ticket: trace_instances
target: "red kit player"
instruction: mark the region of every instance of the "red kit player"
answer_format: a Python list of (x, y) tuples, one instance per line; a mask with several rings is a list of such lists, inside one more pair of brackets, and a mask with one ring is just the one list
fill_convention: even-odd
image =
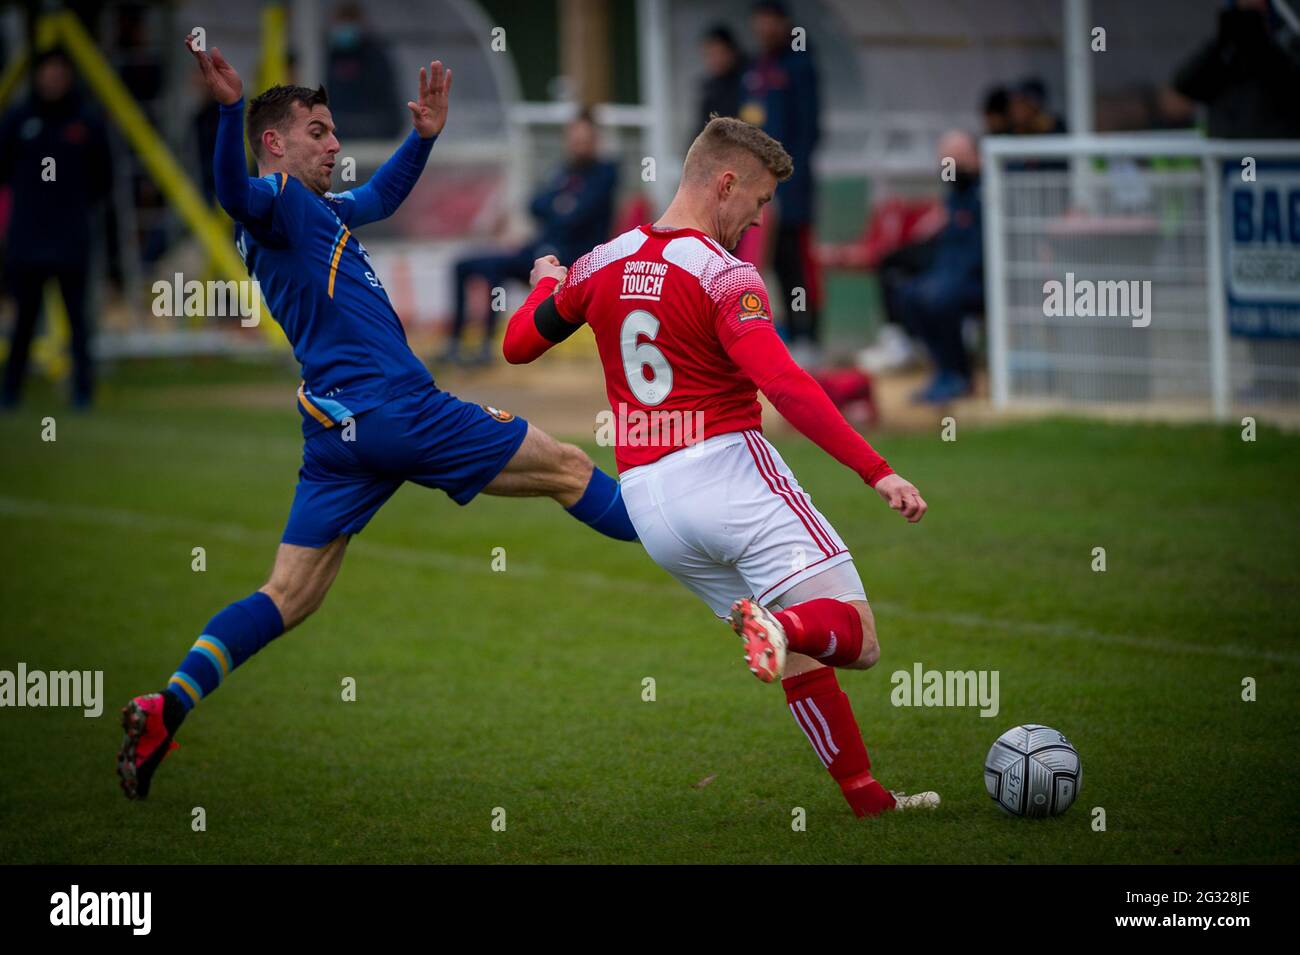
[(567, 270), (549, 256), (534, 263), (532, 293), (511, 320), (503, 347), (510, 363), (530, 362), (586, 324), (593, 329), (605, 374), (623, 496), (631, 520), (650, 556), (732, 625), (744, 643), (746, 664), (765, 683), (781, 678), (793, 716), (858, 816), (939, 804), (936, 793), (892, 794), (873, 778), (865, 744), (833, 668), (867, 669), (880, 658), (873, 615), (848, 548), (761, 432), (760, 390), (797, 429), (858, 475), (909, 522), (919, 521), (928, 507), (915, 487), (898, 475), (843, 418), (817, 383), (792, 360), (773, 326), (767, 292), (757, 269), (730, 254), (745, 230), (760, 223), (761, 209), (792, 170), (790, 157), (776, 140), (738, 119), (714, 118), (689, 149), (677, 193), (658, 223), (631, 230), (583, 256)]

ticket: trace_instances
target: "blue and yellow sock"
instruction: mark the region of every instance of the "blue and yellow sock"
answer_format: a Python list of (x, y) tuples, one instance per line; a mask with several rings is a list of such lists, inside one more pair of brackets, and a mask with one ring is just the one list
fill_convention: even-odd
[(621, 494), (621, 487), (619, 482), (595, 467), (589, 483), (578, 503), (566, 509), (570, 514), (599, 532), (617, 540), (634, 541), (639, 539), (627, 513)]
[(167, 689), (187, 711), (216, 688), (228, 674), (285, 630), (279, 610), (269, 596), (259, 591), (226, 607), (213, 617), (169, 681)]

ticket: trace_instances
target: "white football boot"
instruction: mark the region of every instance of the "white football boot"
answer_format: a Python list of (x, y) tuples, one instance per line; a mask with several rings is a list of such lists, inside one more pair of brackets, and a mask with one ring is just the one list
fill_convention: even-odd
[(924, 808), (932, 809), (938, 807), (941, 801), (939, 795), (932, 791), (927, 791), (910, 795), (900, 791), (890, 791), (896, 802), (895, 811), (913, 810)]

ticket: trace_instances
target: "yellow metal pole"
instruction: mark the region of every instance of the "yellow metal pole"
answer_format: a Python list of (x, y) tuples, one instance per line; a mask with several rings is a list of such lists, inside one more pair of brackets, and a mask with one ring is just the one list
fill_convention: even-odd
[(45, 334), (33, 344), (32, 354), (35, 364), (43, 369), (50, 381), (59, 382), (66, 378), (69, 370), (68, 347), (70, 336), (70, 325), (65, 302), (57, 281), (51, 278), (44, 287), (43, 300), (46, 323)]
[(287, 82), (287, 19), (285, 5), (280, 2), (265, 2), (261, 10), (261, 44), (258, 89), (262, 90)]
[[(248, 273), (236, 251), (225, 222), (204, 200), (116, 74), (109, 65), (73, 12), (51, 14), (66, 49), (121, 130), (160, 190), (198, 238), (221, 274), (237, 281), (247, 280)], [(284, 343), (284, 336), (274, 322), (261, 322), (264, 333), (274, 342)], [(264, 304), (262, 315), (270, 316)]]

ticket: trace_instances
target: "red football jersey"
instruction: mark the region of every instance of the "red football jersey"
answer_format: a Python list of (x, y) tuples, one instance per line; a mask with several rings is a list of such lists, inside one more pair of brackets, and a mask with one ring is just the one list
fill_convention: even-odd
[(756, 267), (729, 254), (714, 240), (696, 229), (656, 230), (647, 225), (630, 231), (590, 251), (571, 266), (553, 301), (562, 318), (591, 325), (604, 370), (611, 415), (605, 424), (614, 429), (618, 472), (653, 461), (716, 434), (762, 428), (756, 387), (729, 357), (726, 347), (738, 337), (761, 328), (772, 332), (771, 312), (765, 287)]

